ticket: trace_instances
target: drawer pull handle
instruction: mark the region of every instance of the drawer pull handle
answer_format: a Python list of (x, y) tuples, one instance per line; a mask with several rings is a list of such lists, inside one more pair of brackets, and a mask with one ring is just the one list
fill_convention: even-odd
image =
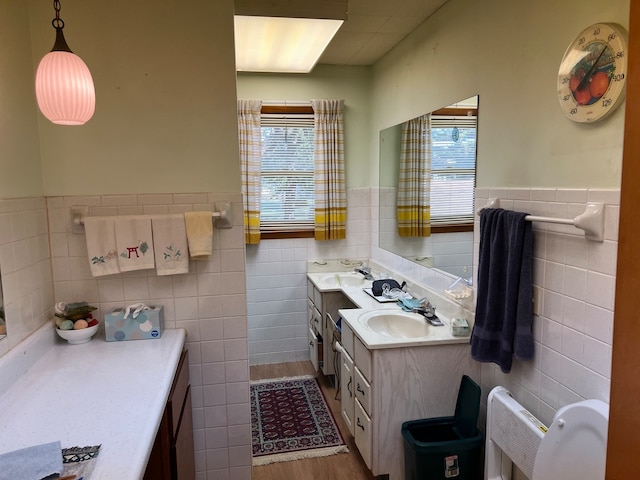
[(309, 344), (309, 346), (313, 347), (314, 345), (313, 341), (310, 341)]
[(365, 391), (361, 388), (360, 384), (358, 383), (356, 388), (358, 392), (364, 396), (365, 395)]
[(352, 377), (349, 377), (349, 380), (347, 385), (347, 389), (349, 393), (350, 398), (353, 397), (353, 393), (351, 388), (352, 382)]
[(365, 428), (360, 422), (360, 419), (361, 418), (357, 417), (357, 426), (361, 428), (364, 432)]

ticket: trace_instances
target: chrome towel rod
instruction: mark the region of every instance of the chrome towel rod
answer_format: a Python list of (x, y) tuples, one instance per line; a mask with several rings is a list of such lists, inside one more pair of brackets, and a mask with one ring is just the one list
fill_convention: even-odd
[[(603, 242), (604, 238), (604, 217), (605, 203), (593, 202), (587, 204), (585, 211), (581, 214), (572, 219), (559, 218), (529, 215), (524, 218), (528, 221), (572, 225), (584, 231), (586, 239), (594, 241)], [(477, 210), (478, 216), (483, 208), (500, 208), (500, 198), (489, 198), (485, 206)]]
[[(215, 209), (211, 213), (214, 224), (216, 228), (232, 228), (233, 224), (232, 219), (231, 205), (230, 202), (224, 201), (215, 202)], [(89, 215), (89, 206), (82, 205), (80, 206), (71, 206), (73, 233), (84, 233), (84, 218)]]

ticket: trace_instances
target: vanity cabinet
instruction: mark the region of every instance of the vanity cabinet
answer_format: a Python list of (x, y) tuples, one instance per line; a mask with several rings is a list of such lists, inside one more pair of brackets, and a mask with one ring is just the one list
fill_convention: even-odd
[(189, 378), (189, 370), (188, 353), (186, 350), (182, 352), (161, 422), (147, 466), (144, 478), (146, 480), (193, 480), (195, 476), (195, 465), (190, 383)]
[(479, 366), (470, 359), (469, 344), (438, 344), (403, 347), (368, 349), (347, 322), (343, 321), (342, 329), (341, 382), (342, 391), (341, 404), (341, 413), (355, 440), (356, 447), (367, 466), (375, 476), (389, 475), (390, 480), (404, 480), (404, 445), (400, 426), (406, 421), (434, 417), (453, 415), (461, 377), (464, 373), (475, 379), (479, 379)]
[(338, 318), (338, 310), (342, 309), (357, 308), (357, 306), (340, 291), (320, 291), (311, 280), (307, 279), (308, 308), (309, 328), (313, 331), (309, 333), (310, 354), (312, 358), (312, 363), (315, 356), (311, 351), (315, 335), (315, 343), (318, 349), (318, 365), (313, 364), (317, 371), (321, 370), (324, 375), (336, 375), (334, 363), (334, 349), (333, 345), (334, 341), (335, 322)]

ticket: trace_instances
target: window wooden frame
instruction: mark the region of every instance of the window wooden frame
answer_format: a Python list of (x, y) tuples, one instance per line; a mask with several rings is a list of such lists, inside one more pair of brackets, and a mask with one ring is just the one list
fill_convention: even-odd
[[(298, 105), (263, 105), (261, 109), (261, 114), (276, 114), (299, 115), (308, 115), (314, 113), (312, 106)], [(307, 229), (281, 231), (267, 230), (261, 230), (260, 238), (265, 240), (272, 239), (306, 238), (314, 238), (314, 228), (305, 228)]]

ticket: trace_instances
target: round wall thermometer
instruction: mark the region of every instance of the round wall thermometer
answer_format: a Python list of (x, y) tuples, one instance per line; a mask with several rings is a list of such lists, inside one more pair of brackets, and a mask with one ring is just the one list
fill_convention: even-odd
[(557, 92), (561, 108), (570, 120), (583, 123), (593, 123), (606, 117), (624, 100), (627, 72), (627, 34), (623, 27), (610, 23), (599, 23), (590, 26), (580, 33), (571, 43), (565, 53), (558, 72)]

